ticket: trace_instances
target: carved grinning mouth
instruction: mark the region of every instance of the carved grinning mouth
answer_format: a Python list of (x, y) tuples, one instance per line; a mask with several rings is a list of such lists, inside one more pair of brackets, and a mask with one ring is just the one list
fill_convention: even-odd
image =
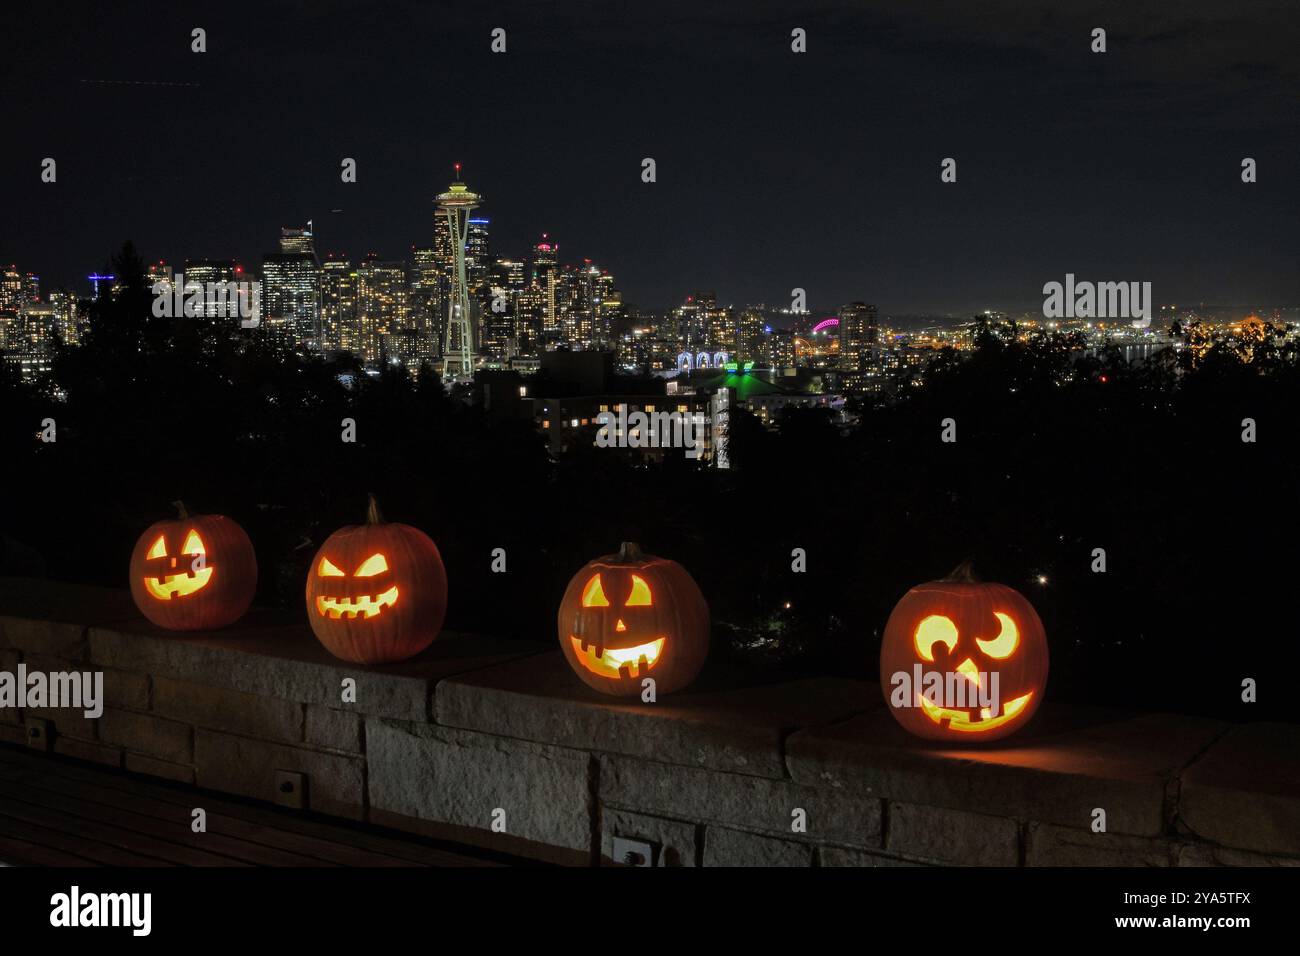
[(166, 575), (157, 578), (145, 577), (144, 582), (147, 591), (157, 600), (170, 600), (178, 595), (184, 596), (203, 589), (209, 582), (213, 572), (212, 567), (203, 567), (191, 572)]
[(362, 617), (369, 618), (379, 615), (385, 607), (393, 606), (398, 598), (398, 587), (394, 585), (386, 591), (376, 596), (362, 595), (354, 598), (318, 596), (316, 600), (319, 616), (333, 619)]
[(576, 658), (590, 672), (609, 678), (635, 678), (643, 675), (656, 665), (662, 654), (666, 638), (659, 638), (646, 644), (625, 648), (606, 648), (585, 642), (576, 637), (570, 637)]
[(1008, 702), (999, 716), (992, 716), (989, 708), (982, 708), (979, 712), (979, 720), (972, 719), (972, 715), (965, 711), (942, 707), (930, 702), (922, 695), (917, 696), (918, 705), (933, 722), (942, 726), (946, 722), (948, 729), (960, 732), (987, 732), (1013, 720), (1022, 712), (1033, 696), (1033, 691)]

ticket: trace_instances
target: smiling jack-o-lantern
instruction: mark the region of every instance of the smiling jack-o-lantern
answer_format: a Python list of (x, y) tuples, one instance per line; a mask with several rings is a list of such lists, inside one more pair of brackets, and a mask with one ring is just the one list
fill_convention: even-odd
[(711, 629), (708, 605), (691, 575), (674, 561), (642, 553), (636, 544), (624, 543), (618, 553), (591, 561), (572, 578), (558, 611), (558, 635), (562, 650), (577, 675), (593, 689), (613, 696), (641, 695), (643, 678), (655, 680), (656, 694), (670, 693), (688, 685), (699, 674), (707, 656)]
[(331, 535), (317, 553), (308, 572), (306, 591), (307, 612), (314, 634), (332, 655), (347, 661), (365, 664), (400, 661), (416, 655), (430, 645), (442, 629), (447, 603), (447, 578), (439, 551), (431, 539), (416, 528), (400, 523), (384, 523), (372, 494), (366, 524), (342, 528)]
[(173, 630), (213, 629), (227, 626), (242, 617), (252, 602), (257, 582), (257, 565), (251, 541), (239, 524), (223, 516), (189, 514), (182, 502), (176, 502), (179, 518), (157, 522), (148, 528), (135, 544), (129, 566), (131, 593), (140, 612), (155, 625)]
[(1042, 623), (1028, 599), (1005, 585), (975, 581), (967, 562), (945, 579), (914, 587), (897, 603), (885, 627), (880, 658), (881, 687), (893, 715), (904, 728), (921, 737), (970, 744), (1003, 738), (1025, 725), (1041, 703), (1048, 672), (1048, 650)]

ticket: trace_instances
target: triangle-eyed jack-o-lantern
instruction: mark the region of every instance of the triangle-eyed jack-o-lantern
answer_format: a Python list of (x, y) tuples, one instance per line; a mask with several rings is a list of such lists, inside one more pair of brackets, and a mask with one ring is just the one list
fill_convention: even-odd
[(635, 543), (623, 543), (619, 553), (598, 558), (584, 566), (570, 581), (558, 611), (558, 635), (562, 651), (577, 675), (593, 689), (616, 697), (641, 695), (643, 678), (654, 678), (656, 695), (681, 689), (695, 679), (707, 658), (711, 629), (708, 605), (692, 577), (678, 562), (642, 553)]
[(308, 571), (306, 590), (307, 615), (316, 638), (337, 658), (355, 663), (370, 664), (406, 660), (427, 648), (441, 632), (446, 610), (448, 587), (444, 565), (435, 543), (423, 532), (406, 524), (384, 523), (373, 495), (369, 497), (367, 524), (345, 527), (332, 534), (319, 549)]
[(146, 618), (158, 626), (173, 630), (217, 629), (228, 625), (242, 617), (252, 602), (257, 584), (257, 564), (250, 538), (235, 521), (220, 515), (190, 515), (182, 502), (177, 502), (178, 517), (153, 523), (136, 542), (129, 565), (130, 589), (137, 607)]
[(976, 581), (965, 562), (950, 577), (911, 588), (896, 605), (885, 626), (880, 657), (880, 686), (895, 719), (906, 729), (920, 737), (964, 744), (987, 742), (1009, 736), (1027, 723), (1041, 703), (1048, 673), (1048, 648), (1041, 619), (1027, 599), (1009, 586)]

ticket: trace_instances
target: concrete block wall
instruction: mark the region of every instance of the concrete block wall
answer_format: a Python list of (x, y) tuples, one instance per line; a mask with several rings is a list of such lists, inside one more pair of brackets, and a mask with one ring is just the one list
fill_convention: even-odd
[[(707, 687), (648, 704), (615, 702), (590, 692), (546, 644), (446, 634), (420, 659), (400, 665), (357, 668), (329, 657), (302, 621), (258, 611), (226, 631), (198, 634), (165, 633), (139, 618), (126, 592), (11, 579), (0, 580), (0, 670), (103, 671), (106, 709), (98, 720), (67, 709), (0, 710), (0, 740), (227, 793), (566, 863), (612, 862), (616, 837), (645, 842), (659, 866), (891, 866), (936, 865), (1059, 866), (1300, 865), (1300, 725), (1230, 725), (1200, 718), (1044, 708), (1026, 735), (991, 749), (946, 750), (908, 738), (884, 711), (876, 685), (837, 679), (806, 680), (759, 687)], [(1105, 810), (1106, 832), (1092, 831), (1096, 809)]]

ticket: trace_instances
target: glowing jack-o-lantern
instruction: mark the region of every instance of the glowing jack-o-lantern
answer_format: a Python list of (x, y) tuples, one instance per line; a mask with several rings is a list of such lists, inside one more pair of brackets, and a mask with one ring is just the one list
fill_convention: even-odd
[(880, 660), (881, 688), (895, 718), (906, 730), (925, 738), (971, 744), (1004, 738), (1026, 724), (1041, 703), (1048, 673), (1048, 649), (1042, 623), (1029, 601), (1009, 586), (975, 581), (967, 562), (945, 579), (924, 584), (910, 590), (896, 605), (884, 629)]
[(252, 544), (244, 530), (236, 522), (219, 515), (190, 515), (181, 502), (177, 502), (178, 517), (152, 524), (134, 546), (129, 568), (131, 594), (140, 612), (155, 625), (173, 630), (213, 629), (227, 626), (242, 617), (252, 602), (257, 582), (257, 566)]
[(317, 553), (308, 572), (306, 591), (307, 614), (314, 634), (332, 655), (349, 662), (369, 664), (404, 660), (426, 649), (441, 632), (447, 605), (447, 579), (440, 553), (432, 540), (416, 528), (400, 523), (384, 523), (372, 494), (366, 524), (341, 528), (329, 537)]
[(575, 575), (568, 586), (558, 611), (558, 637), (564, 654), (577, 675), (596, 691), (615, 696), (641, 695), (643, 678), (650, 677), (655, 681), (656, 694), (670, 693), (688, 685), (698, 675), (707, 657), (711, 629), (708, 605), (691, 575), (674, 561), (642, 553), (636, 544), (624, 543), (618, 553), (591, 561)]

